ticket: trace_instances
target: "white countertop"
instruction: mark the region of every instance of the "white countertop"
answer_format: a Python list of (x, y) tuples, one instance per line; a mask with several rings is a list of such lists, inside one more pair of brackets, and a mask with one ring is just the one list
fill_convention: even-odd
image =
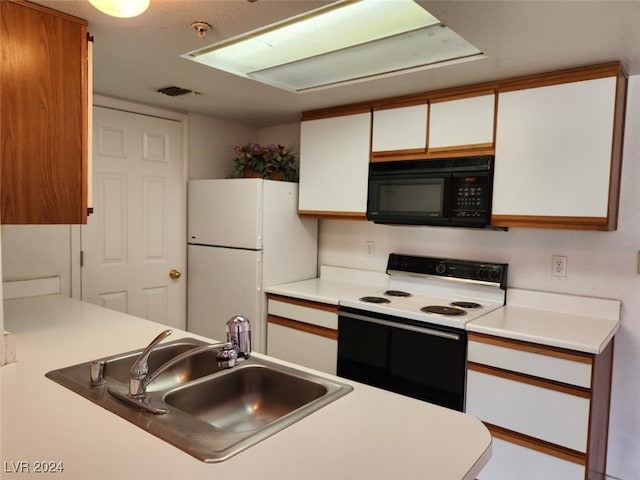
[[(444, 480), (473, 479), (489, 458), (491, 438), (486, 428), (474, 417), (353, 382), (354, 391), (260, 443), (222, 463), (205, 464), (43, 376), (47, 371), (97, 358), (144, 347), (164, 326), (57, 295), (5, 301), (5, 327), (16, 335), (18, 362), (0, 368), (0, 399), (1, 459), (6, 468), (24, 461), (32, 469), (36, 461), (63, 462), (64, 473), (50, 476), (72, 479), (151, 478), (228, 479), (357, 479), (422, 478)], [(32, 473), (5, 473), (9, 478), (42, 478)], [(175, 329), (171, 339), (197, 335)]]
[[(470, 331), (595, 354), (601, 353), (619, 329), (621, 302), (617, 300), (522, 289), (510, 288), (507, 292), (507, 301), (506, 305), (467, 323), (465, 328)], [(356, 298), (385, 288), (388, 276), (380, 273), (348, 269), (340, 267), (323, 267), (321, 277), (267, 288), (267, 292), (308, 300), (337, 305), (341, 299)]]
[(507, 294), (507, 305), (467, 324), (467, 331), (482, 333), (594, 354), (601, 353), (619, 329), (621, 304), (618, 300), (517, 289), (508, 289)]
[(341, 298), (362, 296), (378, 290), (387, 285), (389, 276), (383, 273), (322, 265), (320, 278), (300, 281), (268, 287), (264, 290), (268, 293), (276, 294), (328, 304), (337, 305)]

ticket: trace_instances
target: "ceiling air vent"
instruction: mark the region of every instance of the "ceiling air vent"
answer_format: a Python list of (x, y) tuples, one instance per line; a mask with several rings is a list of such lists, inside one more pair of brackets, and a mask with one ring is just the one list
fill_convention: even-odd
[(198, 92), (194, 92), (191, 90), (175, 86), (167, 86), (169, 87), (160, 88), (156, 90), (157, 92), (168, 96), (175, 97)]

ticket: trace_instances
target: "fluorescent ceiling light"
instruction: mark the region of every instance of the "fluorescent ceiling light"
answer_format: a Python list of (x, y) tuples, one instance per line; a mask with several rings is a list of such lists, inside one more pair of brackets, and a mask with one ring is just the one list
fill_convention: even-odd
[(127, 18), (134, 17), (143, 13), (149, 7), (150, 0), (88, 0), (92, 5), (99, 10), (108, 15), (123, 18)]
[(309, 12), (188, 53), (182, 57), (234, 74), (285, 89), (300, 93), (347, 83), (403, 73), (481, 57), (482, 53), (412, 0), (343, 0)]

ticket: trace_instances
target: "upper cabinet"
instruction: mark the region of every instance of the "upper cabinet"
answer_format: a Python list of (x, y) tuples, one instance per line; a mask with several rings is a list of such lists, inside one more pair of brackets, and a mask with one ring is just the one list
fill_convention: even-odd
[(396, 153), (400, 152), (409, 153), (425, 153), (427, 146), (427, 136), (428, 104), (421, 104), (400, 107), (384, 108), (375, 109), (373, 114), (372, 130), (372, 154), (389, 152)]
[(494, 134), (496, 95), (494, 89), (486, 88), (480, 91), (458, 90), (397, 101), (380, 101), (374, 107), (373, 115), (371, 161), (423, 159), (464, 155), (482, 155), (494, 153)]
[(601, 69), (577, 71), (560, 76), (534, 78), (505, 86), (499, 93), (492, 219), (492, 225), (502, 227), (516, 226), (599, 230), (612, 230), (616, 229), (620, 178), (623, 124), (626, 93), (626, 77), (618, 64)]
[(463, 151), (478, 149), (492, 149), (494, 145), (494, 132), (496, 93), (491, 91), (483, 94), (450, 99), (446, 98), (431, 100), (429, 125), (428, 148), (429, 153), (436, 154), (440, 152), (448, 152), (452, 150)]
[[(370, 162), (395, 161), (495, 154), (491, 225), (495, 227), (527, 227), (596, 230), (616, 230), (617, 224), (627, 84), (627, 77), (619, 61), (599, 65), (393, 98), (305, 113), (302, 121), (300, 209), (307, 212), (346, 218), (365, 218), (367, 186), (366, 150), (371, 136)], [(361, 110), (360, 116), (344, 113), (355, 109)]]
[(311, 215), (315, 216), (364, 219), (366, 214), (368, 171), (371, 131), (371, 113), (369, 109), (361, 109), (343, 115), (321, 118), (303, 119), (301, 126), (300, 167), (299, 211), (300, 215)]
[(87, 212), (88, 164), (88, 71), (87, 22), (31, 3), (19, 0), (2, 0), (0, 4), (1, 38), (0, 88), (1, 159), (1, 221), (6, 224), (75, 224), (86, 223)]

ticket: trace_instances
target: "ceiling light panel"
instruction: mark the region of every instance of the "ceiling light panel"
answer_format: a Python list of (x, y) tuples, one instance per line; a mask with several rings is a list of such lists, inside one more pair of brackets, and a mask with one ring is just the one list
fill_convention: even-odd
[(440, 25), (440, 21), (412, 0), (343, 0), (330, 5), (254, 31), (183, 55), (184, 57), (224, 71), (293, 91), (301, 92), (376, 76), (393, 74), (482, 54), (447, 27)]

